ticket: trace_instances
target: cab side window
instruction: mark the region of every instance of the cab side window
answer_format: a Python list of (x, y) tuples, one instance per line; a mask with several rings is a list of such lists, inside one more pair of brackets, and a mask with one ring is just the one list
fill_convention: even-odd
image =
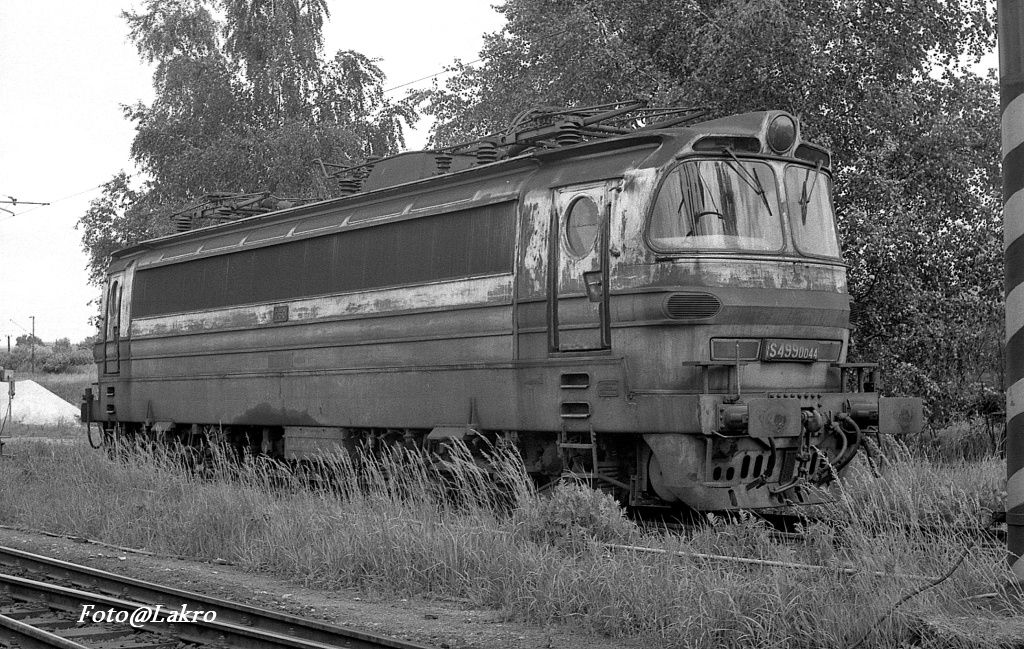
[(107, 299), (107, 339), (113, 339), (119, 337), (120, 315), (120, 302), (121, 294), (119, 282), (115, 281), (110, 288)]

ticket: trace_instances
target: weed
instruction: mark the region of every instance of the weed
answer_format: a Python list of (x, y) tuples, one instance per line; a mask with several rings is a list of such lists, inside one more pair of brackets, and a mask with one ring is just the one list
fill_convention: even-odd
[[(235, 460), (215, 451), (201, 458), (149, 447), (121, 449), (111, 457), (83, 446), (12, 441), (13, 457), (0, 461), (0, 522), (92, 537), (108, 542), (204, 559), (224, 558), (248, 568), (325, 588), (347, 586), (396, 595), (444, 595), (496, 608), (513, 620), (574, 623), (606, 634), (640, 636), (653, 644), (677, 647), (812, 647), (848, 645), (871, 631), (871, 646), (893, 647), (918, 642), (929, 619), (966, 617), (997, 621), (993, 610), (1013, 604), (996, 598), (983, 610), (970, 597), (989, 592), (1009, 578), (1002, 549), (975, 547), (962, 567), (938, 587), (918, 595), (890, 615), (890, 607), (929, 576), (939, 575), (974, 541), (950, 526), (926, 536), (907, 524), (926, 521), (978, 521), (986, 492), (1000, 486), (994, 462), (933, 465), (902, 451), (880, 462), (878, 477), (861, 462), (835, 490), (835, 503), (817, 508), (823, 521), (809, 527), (805, 543), (780, 543), (754, 516), (721, 521), (688, 537), (639, 532), (608, 497), (576, 485), (561, 486), (547, 499), (536, 496), (513, 449), (491, 448), (491, 463), (478, 462), (459, 444), (431, 457), (400, 448), (337, 454), (297, 465), (255, 459)], [(769, 561), (816, 563), (823, 569), (799, 569), (708, 560), (708, 554), (749, 556)], [(659, 552), (610, 549), (604, 541), (624, 541)]]
[(578, 483), (568, 482), (556, 485), (550, 497), (531, 499), (523, 503), (517, 513), (525, 538), (536, 543), (548, 543), (577, 551), (590, 542), (626, 543), (635, 536), (636, 528), (625, 516), (625, 512), (616, 500), (611, 496)]

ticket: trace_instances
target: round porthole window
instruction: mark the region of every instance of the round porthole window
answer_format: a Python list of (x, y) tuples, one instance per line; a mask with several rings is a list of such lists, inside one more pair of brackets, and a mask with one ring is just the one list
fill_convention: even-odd
[(598, 237), (600, 224), (600, 215), (598, 206), (593, 199), (587, 196), (581, 196), (573, 201), (568, 208), (565, 220), (565, 234), (568, 251), (575, 256), (582, 257), (591, 251)]

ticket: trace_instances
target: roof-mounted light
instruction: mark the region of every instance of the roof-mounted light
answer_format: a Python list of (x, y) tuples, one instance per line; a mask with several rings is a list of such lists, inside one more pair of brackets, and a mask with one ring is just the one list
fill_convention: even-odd
[(773, 118), (770, 122), (767, 128), (766, 137), (767, 143), (773, 152), (780, 154), (784, 153), (790, 150), (796, 141), (797, 133), (797, 126), (795, 120), (789, 115), (782, 114)]

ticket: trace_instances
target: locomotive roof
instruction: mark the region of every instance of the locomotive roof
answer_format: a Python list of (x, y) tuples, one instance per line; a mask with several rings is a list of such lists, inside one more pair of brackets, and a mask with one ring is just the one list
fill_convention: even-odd
[[(715, 137), (734, 138), (762, 138), (769, 119), (787, 114), (781, 111), (761, 111), (722, 118), (682, 127), (642, 130), (553, 149), (537, 149), (512, 157), (428, 177), (279, 210), (148, 240), (112, 253), (112, 270), (116, 270), (141, 253), (181, 245), (190, 249), (189, 242), (209, 242), (180, 253), (185, 255), (225, 248), (236, 248), (247, 242), (245, 233), (279, 224), (274, 230), (281, 230), (274, 238), (305, 234), (322, 228), (293, 226), (289, 229), (283, 226), (323, 215), (337, 216), (337, 211), (374, 212), (373, 207), (407, 198), (432, 197), (450, 188), (453, 202), (442, 202), (422, 207), (410, 202), (399, 212), (388, 213), (385, 217), (425, 215), (441, 207), (461, 209), (457, 204), (464, 203), (465, 207), (514, 199), (527, 178), (541, 166), (560, 163), (568, 159), (591, 160), (613, 157), (642, 147), (650, 150), (639, 159), (634, 155), (623, 156), (623, 163), (633, 168), (648, 168), (664, 165), (676, 157), (692, 152), (695, 143)], [(466, 184), (476, 187), (471, 199), (458, 199), (456, 195), (465, 194)], [(347, 216), (342, 223), (379, 220), (371, 215), (360, 219)]]

